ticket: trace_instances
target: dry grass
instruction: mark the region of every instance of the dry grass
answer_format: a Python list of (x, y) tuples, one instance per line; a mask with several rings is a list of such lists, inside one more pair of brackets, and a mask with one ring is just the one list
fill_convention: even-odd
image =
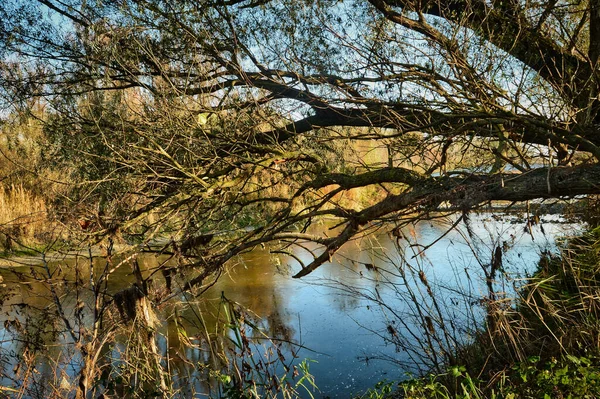
[(22, 184), (14, 185), (0, 187), (0, 247), (6, 250), (12, 250), (15, 243), (20, 243), (31, 244), (44, 236), (49, 230), (51, 223), (48, 217), (48, 208), (44, 199), (28, 190)]

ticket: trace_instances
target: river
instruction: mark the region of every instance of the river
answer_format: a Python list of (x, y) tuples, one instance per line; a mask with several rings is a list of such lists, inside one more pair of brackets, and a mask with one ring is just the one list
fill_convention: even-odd
[[(291, 343), (281, 345), (282, 355), (291, 361), (294, 353), (299, 361), (306, 358), (318, 389), (303, 393), (305, 397), (326, 398), (346, 398), (362, 392), (382, 380), (397, 380), (405, 377), (407, 372), (420, 372), (441, 361), (442, 346), (468, 342), (471, 333), (482, 324), (485, 312), (480, 300), (488, 294), (482, 266), (488, 266), (496, 247), (504, 248), (502, 270), (494, 286), (499, 295), (514, 296), (515, 290), (527, 275), (534, 271), (541, 252), (556, 249), (556, 238), (577, 232), (580, 226), (551, 216), (542, 217), (541, 223), (528, 228), (523, 218), (514, 216), (493, 217), (490, 213), (471, 216), (470, 235), (462, 222), (457, 229), (445, 233), (454, 220), (423, 222), (403, 230), (403, 239), (397, 239), (386, 231), (346, 244), (331, 261), (303, 279), (292, 279), (291, 274), (298, 269), (293, 259), (274, 255), (266, 248), (258, 248), (238, 258), (227, 274), (198, 298), (181, 295), (159, 309), (162, 326), (159, 330), (164, 338), (159, 341), (160, 351), (172, 358), (185, 358), (185, 364), (211, 361), (201, 349), (180, 353), (172, 338), (182, 319), (189, 329), (202, 311), (203, 328), (218, 328), (216, 320), (209, 314), (218, 310), (223, 297), (240, 304), (257, 316), (264, 331), (275, 339)], [(0, 382), (5, 387), (15, 386), (10, 378), (16, 365), (11, 356), (23, 350), (23, 345), (13, 339), (11, 324), (16, 319), (24, 323), (28, 316), (31, 325), (60, 324), (56, 321), (44, 320), (48, 313), (40, 312), (35, 316), (26, 314), (26, 308), (48, 309), (52, 304), (49, 295), (51, 286), (60, 287), (60, 281), (37, 282), (31, 275), (42, 272), (35, 267), (16, 268), (20, 275), (3, 268), (0, 273), (4, 281), (0, 336), (4, 377)], [(191, 373), (182, 366), (174, 371), (189, 389), (207, 390), (201, 373)], [(115, 292), (131, 284), (133, 278), (125, 267), (111, 279), (111, 291)], [(57, 354), (68, 340), (60, 335), (45, 334), (43, 345), (51, 346)], [(427, 351), (424, 336), (436, 338), (441, 326), (450, 331), (453, 339), (434, 339), (435, 352)], [(70, 315), (79, 299), (65, 289), (60, 296)], [(156, 267), (160, 259), (144, 255), (141, 266), (147, 274)], [(294, 254), (301, 259), (308, 259), (310, 247)], [(69, 268), (74, 260), (66, 260), (51, 267)], [(184, 303), (176, 318), (171, 317), (179, 302)], [(51, 365), (44, 365), (39, 368), (51, 374)], [(67, 372), (67, 381), (75, 374)]]

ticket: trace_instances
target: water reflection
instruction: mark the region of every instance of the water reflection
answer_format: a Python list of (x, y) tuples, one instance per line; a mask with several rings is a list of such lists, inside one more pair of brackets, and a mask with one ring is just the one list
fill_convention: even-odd
[[(204, 332), (223, 331), (223, 297), (252, 311), (267, 334), (282, 343), (298, 343), (301, 347), (289, 344), (280, 346), (284, 356), (315, 359), (310, 366), (321, 392), (314, 393), (315, 397), (346, 398), (371, 386), (381, 379), (401, 379), (405, 370), (431, 366), (432, 358), (424, 359), (419, 351), (428, 344), (440, 350), (430, 356), (445, 356), (442, 349), (469, 341), (469, 335), (482, 323), (485, 310), (480, 300), (488, 294), (484, 272), (496, 247), (504, 248), (502, 278), (497, 279), (495, 290), (512, 296), (519, 280), (532, 270), (541, 250), (553, 246), (555, 237), (575, 226), (547, 222), (528, 231), (510, 218), (496, 220), (487, 215), (478, 215), (471, 220), (469, 233), (465, 228), (443, 235), (453, 220), (442, 222), (424, 222), (403, 230), (400, 237), (383, 230), (378, 234), (353, 241), (342, 248), (330, 262), (302, 280), (293, 280), (285, 270), (287, 266), (297, 271), (294, 259), (271, 254), (268, 248), (259, 248), (238, 258), (225, 275), (199, 298), (187, 295), (164, 304), (157, 310), (161, 321), (159, 348), (174, 380), (180, 380), (185, 398), (192, 390), (209, 390), (207, 373), (198, 365), (209, 364), (220, 367), (227, 360), (218, 357), (212, 343), (206, 342)], [(63, 352), (70, 342), (69, 336), (55, 332), (65, 330), (60, 321), (50, 317), (56, 306), (50, 294), (53, 289), (61, 299), (62, 310), (68, 318), (75, 319), (81, 303), (91, 310), (93, 295), (72, 291), (67, 281), (89, 281), (89, 259), (66, 259), (53, 265), (48, 270), (38, 267), (23, 267), (12, 271), (0, 270), (8, 294), (3, 295), (0, 336), (3, 376), (22, 376), (22, 370), (11, 371), (17, 364), (17, 357), (27, 350), (19, 339), (17, 323), (29, 329), (41, 329), (39, 345), (50, 348), (51, 358), (60, 359), (67, 381), (73, 385), (78, 358)], [(135, 281), (129, 265), (125, 263), (111, 275), (108, 293), (113, 294), (131, 285)], [(152, 285), (164, 290), (164, 276), (154, 272), (166, 259), (144, 256), (139, 259), (144, 277), (152, 276)], [(117, 345), (103, 349), (110, 359), (121, 359), (127, 350), (127, 337), (120, 337)], [(36, 369), (55, 385), (60, 385), (63, 375), (57, 376), (51, 364), (45, 364)], [(309, 262), (313, 247), (295, 250), (294, 256)], [(95, 259), (94, 269), (97, 274), (107, 267), (105, 259)], [(0, 384), (7, 386), (16, 386), (5, 377)], [(452, 332), (452, 337), (441, 334), (443, 329)], [(44, 273), (52, 274), (53, 279), (43, 279)], [(115, 258), (112, 265), (118, 264), (121, 259)], [(376, 359), (394, 360), (385, 363)]]

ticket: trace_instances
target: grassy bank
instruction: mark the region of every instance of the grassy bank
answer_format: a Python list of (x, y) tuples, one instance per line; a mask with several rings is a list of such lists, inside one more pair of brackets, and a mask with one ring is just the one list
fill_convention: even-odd
[(398, 383), (381, 384), (361, 397), (370, 399), (400, 397), (413, 399), (427, 398), (600, 398), (600, 249), (600, 227), (591, 230), (581, 236), (569, 240), (559, 255), (549, 254), (542, 256), (536, 272), (518, 292), (517, 298), (509, 304), (505, 300), (488, 304), (488, 318), (484, 329), (478, 333), (473, 343), (457, 351), (455, 364), (449, 366), (446, 373), (434, 374)]

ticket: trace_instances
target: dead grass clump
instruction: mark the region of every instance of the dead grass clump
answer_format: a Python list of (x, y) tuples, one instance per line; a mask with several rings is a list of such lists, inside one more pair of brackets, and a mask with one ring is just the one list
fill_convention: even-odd
[(464, 363), (472, 365), (470, 372), (482, 375), (487, 373), (494, 374), (508, 365), (526, 362), (533, 357), (544, 363), (567, 356), (584, 357), (597, 357), (600, 353), (600, 291), (599, 287), (600, 267), (600, 230), (596, 229), (580, 237), (571, 239), (559, 255), (547, 253), (542, 256), (536, 272), (519, 291), (517, 301), (507, 304), (492, 300), (488, 308), (488, 323), (473, 345), (466, 347), (460, 357)]
[(0, 187), (0, 246), (6, 250), (12, 250), (15, 243), (27, 243), (31, 244), (44, 235), (49, 229), (50, 222), (48, 216), (48, 209), (44, 199), (28, 190), (21, 185), (9, 185), (11, 186)]

